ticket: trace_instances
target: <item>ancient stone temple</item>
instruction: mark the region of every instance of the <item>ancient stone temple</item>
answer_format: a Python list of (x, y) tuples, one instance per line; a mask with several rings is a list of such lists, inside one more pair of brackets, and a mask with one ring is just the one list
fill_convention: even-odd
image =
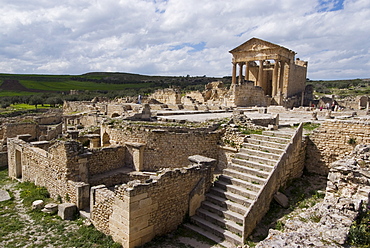
[[(305, 90), (306, 77), (307, 71), (307, 61), (302, 61), (295, 57), (295, 52), (281, 46), (257, 38), (253, 38), (230, 51), (233, 57), (232, 60), (233, 67), (232, 72), (232, 88), (244, 88), (239, 85), (249, 85), (253, 81), (255, 86), (261, 87), (263, 91), (263, 95), (268, 96), (267, 102), (256, 102), (256, 105), (268, 105), (272, 104), (283, 105), (283, 101), (291, 97), (302, 94)], [(244, 106), (246, 103), (237, 99), (243, 96), (234, 96), (235, 106)], [(247, 104), (253, 104), (249, 102)]]

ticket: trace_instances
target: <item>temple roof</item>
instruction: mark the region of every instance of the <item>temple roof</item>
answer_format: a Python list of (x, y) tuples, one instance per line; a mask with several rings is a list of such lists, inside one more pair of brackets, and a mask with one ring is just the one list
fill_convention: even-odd
[(231, 53), (246, 52), (250, 51), (251, 52), (257, 51), (272, 50), (276, 50), (280, 51), (284, 50), (284, 52), (286, 52), (296, 54), (295, 52), (288, 49), (284, 47), (256, 38), (251, 38), (251, 39), (242, 44), (235, 48), (229, 51)]

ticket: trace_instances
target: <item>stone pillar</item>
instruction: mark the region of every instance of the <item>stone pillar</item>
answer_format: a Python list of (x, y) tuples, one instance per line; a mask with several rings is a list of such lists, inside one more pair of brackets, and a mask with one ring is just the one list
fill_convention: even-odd
[(248, 82), (249, 78), (249, 61), (246, 62), (245, 75), (245, 80), (247, 80)]
[(236, 63), (234, 62), (232, 62), (233, 66), (232, 71), (232, 85), (235, 85), (236, 83)]
[(243, 75), (243, 67), (244, 63), (239, 63), (239, 74), (238, 83), (241, 84), (242, 83)]
[(258, 79), (257, 86), (263, 87), (263, 64), (264, 60), (260, 60), (259, 62), (259, 66)]
[(285, 62), (284, 61), (280, 61), (280, 72), (278, 82), (278, 93), (279, 91), (282, 95), (283, 91), (284, 75)]
[(125, 165), (132, 165), (136, 172), (137, 171), (142, 171), (143, 169), (143, 153), (145, 146), (145, 144), (141, 143), (132, 143), (126, 142), (128, 143), (125, 143), (129, 153), (130, 153), (131, 157), (125, 157), (131, 161), (125, 161)]
[(277, 60), (275, 60), (274, 71), (273, 69), (272, 85), (272, 97), (276, 95), (278, 91), (278, 77), (279, 61)]

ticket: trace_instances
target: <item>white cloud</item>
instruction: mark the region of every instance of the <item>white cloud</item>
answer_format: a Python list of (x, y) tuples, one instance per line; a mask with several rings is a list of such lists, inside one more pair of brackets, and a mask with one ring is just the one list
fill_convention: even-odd
[[(309, 61), (308, 77), (315, 79), (342, 78), (359, 78), (370, 77), (368, 70), (370, 58), (368, 44), (370, 36), (370, 2), (366, 0), (309, 0), (305, 1), (289, 0), (282, 1), (272, 0), (237, 0), (233, 1), (215, 0), (152, 0), (104, 0), (82, 1), (62, 0), (58, 1), (36, 0), (32, 1), (18, 0), (2, 0), (0, 21), (0, 73), (50, 73), (79, 74), (91, 71), (117, 71), (156, 75), (197, 75), (220, 76), (231, 75), (231, 55), (227, 52), (254, 36), (283, 46), (298, 52), (297, 57)], [(197, 44), (205, 44), (200, 50), (189, 47)]]

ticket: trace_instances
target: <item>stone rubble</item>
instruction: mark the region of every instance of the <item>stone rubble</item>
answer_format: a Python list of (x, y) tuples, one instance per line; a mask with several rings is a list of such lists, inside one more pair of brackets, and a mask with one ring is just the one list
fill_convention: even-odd
[(346, 241), (350, 227), (364, 206), (369, 206), (370, 178), (370, 159), (370, 145), (358, 145), (354, 150), (352, 154), (344, 159), (335, 162), (331, 164), (324, 201), (311, 207), (294, 217), (285, 221), (283, 232), (271, 229), (267, 238), (256, 246), (257, 248), (268, 247), (342, 247)]

